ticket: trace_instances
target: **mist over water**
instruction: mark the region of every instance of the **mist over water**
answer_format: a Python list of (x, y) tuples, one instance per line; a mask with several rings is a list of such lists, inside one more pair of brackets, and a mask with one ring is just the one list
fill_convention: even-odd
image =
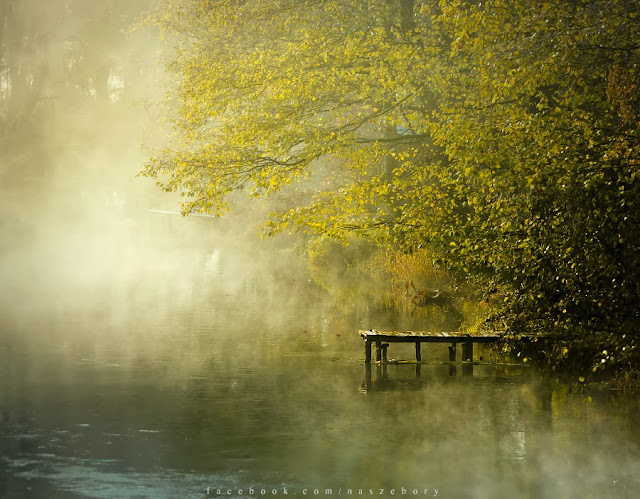
[[(373, 368), (369, 380), (363, 363), (364, 349), (356, 330), (363, 327), (399, 327), (412, 324), (371, 303), (338, 304), (309, 280), (303, 266), (295, 266), (291, 252), (280, 245), (232, 241), (216, 229), (216, 220), (172, 218), (160, 219), (146, 213), (132, 230), (117, 229), (112, 235), (71, 238), (3, 258), (2, 339), (0, 346), (0, 407), (1, 495), (8, 497), (215, 497), (219, 487), (223, 496), (248, 497), (249, 490), (296, 494), (318, 490), (320, 496), (368, 493), (391, 498), (390, 492), (446, 497), (635, 497), (640, 489), (637, 415), (597, 394), (570, 393), (570, 386), (544, 377), (524, 365), (475, 365), (471, 375), (441, 362), (447, 358), (446, 346), (428, 348), (419, 378), (413, 364)], [(392, 345), (390, 356), (411, 359), (411, 346)], [(160, 237), (165, 230), (182, 230), (180, 239)], [(75, 246), (83, 258), (64, 253)]]

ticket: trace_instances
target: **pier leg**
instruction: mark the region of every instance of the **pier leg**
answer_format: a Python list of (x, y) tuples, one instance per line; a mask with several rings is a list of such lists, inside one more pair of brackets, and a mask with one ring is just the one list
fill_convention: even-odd
[(387, 343), (381, 345), (382, 351), (382, 362), (386, 364), (388, 362), (387, 351), (389, 344)]
[(420, 342), (416, 342), (415, 345), (416, 356), (416, 360), (417, 362), (421, 362), (422, 358), (421, 357), (421, 344)]
[(382, 342), (378, 341), (376, 343), (376, 360), (379, 364), (381, 362), (382, 358), (382, 352), (381, 343)]
[(371, 362), (372, 347), (372, 343), (371, 341), (367, 339), (365, 342), (365, 364), (370, 366)]
[(473, 342), (469, 341), (467, 341), (463, 343), (462, 355), (462, 361), (472, 361), (473, 359)]
[(456, 343), (452, 343), (451, 346), (448, 347), (449, 351), (449, 361), (452, 362), (456, 362)]

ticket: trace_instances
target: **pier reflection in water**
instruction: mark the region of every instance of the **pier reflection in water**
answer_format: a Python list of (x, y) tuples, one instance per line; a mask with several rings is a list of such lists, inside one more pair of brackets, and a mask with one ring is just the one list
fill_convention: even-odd
[[(426, 386), (433, 380), (429, 377), (442, 378), (446, 369), (450, 378), (463, 377), (474, 377), (474, 369), (479, 370), (485, 374), (500, 377), (507, 377), (514, 380), (523, 379), (528, 379), (524, 373), (529, 370), (524, 365), (510, 364), (493, 364), (474, 362), (449, 362), (445, 363), (436, 361), (426, 363), (410, 361), (364, 364), (364, 379), (360, 385), (360, 391), (364, 393), (374, 391), (394, 389), (401, 387), (412, 386), (417, 389)], [(414, 377), (407, 377), (410, 373)]]

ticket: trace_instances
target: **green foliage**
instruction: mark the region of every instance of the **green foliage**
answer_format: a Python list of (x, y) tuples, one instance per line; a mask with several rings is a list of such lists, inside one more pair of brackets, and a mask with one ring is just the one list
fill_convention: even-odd
[(448, 261), (476, 275), (489, 271), (489, 279), (504, 295), (504, 305), (489, 326), (515, 332), (542, 332), (566, 339), (568, 347), (556, 341), (550, 347), (536, 349), (555, 364), (581, 356), (582, 365), (593, 363), (593, 370), (637, 360), (636, 344), (640, 319), (634, 304), (639, 302), (639, 246), (631, 234), (638, 233), (639, 213), (638, 100), (630, 91), (638, 80), (638, 6), (631, 2), (570, 2), (541, 6), (533, 12), (516, 2), (494, 2), (483, 8), (448, 4), (457, 31), (475, 34), (459, 36), (460, 46), (452, 41), (453, 57), (464, 63), (446, 66), (448, 81), (459, 82), (442, 94), (441, 100), (450, 102), (449, 125), (439, 138), (456, 170), (469, 177), (463, 182), (448, 181), (463, 192), (468, 206), (464, 218), (451, 221), (464, 236), (453, 241)]
[[(365, 274), (360, 272), (359, 263), (368, 259), (374, 247), (371, 243), (363, 239), (353, 239), (349, 244), (324, 236), (319, 236), (306, 244), (306, 251), (310, 274), (313, 281), (327, 291), (335, 293), (352, 294), (355, 287), (364, 279)], [(367, 282), (367, 289), (361, 291), (359, 295), (364, 295), (371, 291), (371, 283)]]
[(433, 288), (443, 288), (450, 286), (450, 278), (443, 269), (439, 268), (433, 263), (435, 256), (432, 252), (425, 248), (422, 248), (410, 253), (404, 252), (398, 252), (396, 247), (388, 246), (381, 250), (381, 265), (390, 277), (392, 285), (400, 292), (405, 293), (407, 284), (412, 282), (419, 287), (426, 286)]
[(179, 79), (172, 98), (176, 139), (151, 159), (144, 173), (159, 178), (166, 189), (185, 193), (184, 211), (226, 212), (228, 194), (239, 189), (252, 197), (279, 195), (281, 209), (268, 218), (265, 233), (301, 230), (341, 239), (360, 234), (410, 253), (424, 247), (457, 279), (500, 299), (485, 327), (509, 333), (516, 340), (521, 333), (542, 332), (565, 341), (535, 351), (556, 363), (570, 357), (599, 370), (604, 366), (636, 362), (640, 319), (635, 306), (640, 302), (639, 203), (640, 39), (639, 6), (632, 0), (564, 1), (532, 5), (521, 0), (465, 1), (293, 1), (172, 1), (156, 19), (181, 40), (171, 68)]

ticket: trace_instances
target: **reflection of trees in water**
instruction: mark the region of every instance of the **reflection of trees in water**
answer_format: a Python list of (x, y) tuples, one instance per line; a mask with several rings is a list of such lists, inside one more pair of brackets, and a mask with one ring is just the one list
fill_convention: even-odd
[[(330, 296), (335, 306), (330, 309), (331, 321), (339, 325), (342, 316), (353, 314), (359, 316), (361, 329), (456, 331), (471, 327), (477, 322), (478, 308), (462, 291), (454, 290), (451, 281), (443, 271), (435, 269), (428, 254), (422, 251), (415, 255), (399, 255), (391, 248), (378, 247), (370, 241), (350, 241), (349, 246), (319, 237), (309, 248), (311, 276)], [(439, 287), (416, 289), (413, 279)]]

